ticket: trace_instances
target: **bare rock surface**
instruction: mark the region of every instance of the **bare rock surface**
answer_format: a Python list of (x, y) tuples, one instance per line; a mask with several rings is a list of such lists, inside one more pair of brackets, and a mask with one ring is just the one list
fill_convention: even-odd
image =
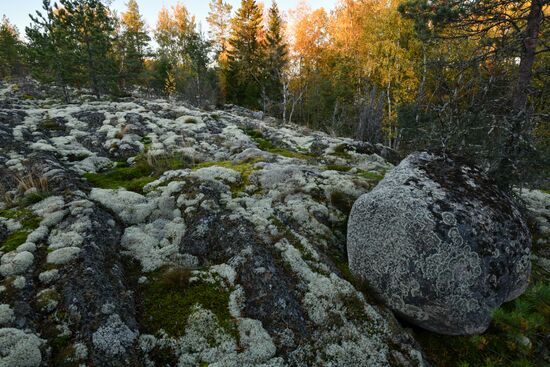
[(492, 311), (503, 303), (519, 296), (526, 289), (531, 268), (530, 253), (531, 240), (529, 230), (514, 200), (495, 186), (480, 170), (449, 157), (425, 152), (411, 154), (395, 168), (371, 191), (360, 197), (355, 203), (351, 212), (348, 227), (348, 253), (351, 272), (369, 284), (391, 309), (410, 321), (426, 329), (440, 333), (454, 335), (481, 333), (489, 326)]

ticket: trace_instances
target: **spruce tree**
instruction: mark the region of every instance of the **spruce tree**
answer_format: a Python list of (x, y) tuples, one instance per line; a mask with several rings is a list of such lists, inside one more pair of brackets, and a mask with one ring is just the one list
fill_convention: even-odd
[(269, 103), (273, 103), (277, 104), (281, 103), (282, 97), (282, 79), (284, 71), (288, 63), (288, 48), (283, 35), (283, 22), (276, 2), (273, 2), (272, 6), (269, 10), (268, 17), (268, 28), (266, 34), (266, 49), (265, 53), (266, 57), (266, 63), (264, 90), (264, 98), (268, 99)]
[(121, 14), (122, 33), (120, 38), (121, 50), (121, 77), (124, 85), (139, 83), (141, 77), (144, 70), (144, 63), (147, 52), (148, 42), (151, 40), (147, 33), (145, 22), (140, 14), (138, 5), (136, 0), (129, 0), (127, 4), (127, 11)]
[(255, 0), (242, 0), (240, 9), (232, 20), (232, 28), (229, 53), (227, 78), (228, 86), (228, 99), (232, 102), (241, 105), (253, 108), (258, 108), (260, 104), (263, 80), (264, 64), (263, 31), (262, 24), (263, 22), (261, 10)]

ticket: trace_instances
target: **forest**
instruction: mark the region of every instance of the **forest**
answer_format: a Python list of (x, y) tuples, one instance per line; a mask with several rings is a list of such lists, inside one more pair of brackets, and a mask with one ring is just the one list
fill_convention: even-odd
[(0, 27), (0, 78), (13, 79), (27, 76), (58, 86), (69, 103), (73, 88), (87, 88), (98, 98), (120, 98), (132, 93), (180, 99), (199, 107), (237, 105), (261, 111), (286, 123), (293, 122), (334, 135), (346, 136), (376, 144), (380, 143), (404, 153), (424, 148), (465, 156), (480, 165), (504, 186), (523, 184), (548, 188), (550, 145), (549, 79), (550, 75), (550, 30), (547, 19), (550, 13), (549, 0), (483, 0), (469, 1), (443, 0), (341, 0), (331, 12), (300, 2), (288, 12), (282, 12), (275, 2), (267, 5), (255, 0), (243, 0), (237, 10), (222, 0), (211, 0), (207, 33), (183, 3), (161, 10), (155, 25), (146, 25), (136, 0), (129, 0), (125, 11), (118, 14), (110, 10), (108, 2), (99, 0), (44, 0), (42, 8), (31, 14), (26, 30), (17, 30), (5, 16)]

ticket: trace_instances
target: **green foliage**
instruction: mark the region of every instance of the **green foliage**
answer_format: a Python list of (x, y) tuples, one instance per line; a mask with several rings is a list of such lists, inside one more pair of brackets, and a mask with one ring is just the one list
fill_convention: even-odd
[(64, 127), (58, 122), (55, 119), (49, 118), (42, 120), (38, 125), (40, 129), (59, 131), (64, 130)]
[(164, 90), (165, 94), (169, 97), (175, 94), (176, 90), (177, 90), (177, 86), (174, 74), (173, 73), (169, 71), (166, 76), (166, 78), (164, 86)]
[(343, 192), (337, 191), (333, 191), (330, 196), (330, 203), (339, 210), (347, 216), (351, 211), (354, 202), (356, 198), (351, 197), (347, 194)]
[(152, 275), (150, 281), (143, 286), (142, 293), (143, 317), (141, 317), (143, 330), (149, 333), (155, 334), (162, 329), (171, 336), (182, 336), (185, 332), (186, 323), (195, 305), (200, 305), (204, 308), (210, 310), (217, 318), (221, 326), (232, 335), (237, 335), (236, 325), (229, 312), (229, 292), (219, 285), (201, 282), (189, 282), (190, 274), (189, 269), (171, 268)]
[(141, 82), (144, 76), (145, 66), (145, 58), (148, 52), (148, 42), (151, 40), (147, 33), (146, 25), (139, 11), (139, 7), (136, 0), (129, 0), (127, 4), (127, 11), (121, 14), (121, 19), (122, 31), (117, 44), (119, 53), (118, 57), (122, 57), (121, 64), (121, 78), (124, 85), (133, 85)]
[(264, 99), (268, 99), (268, 103), (277, 105), (269, 109), (280, 115), (280, 105), (282, 101), (283, 85), (282, 79), (286, 68), (288, 64), (288, 47), (284, 38), (283, 29), (284, 25), (276, 2), (274, 1), (268, 13), (268, 23), (265, 40), (265, 64), (263, 88), (264, 90)]
[(87, 173), (83, 175), (92, 186), (108, 189), (126, 188), (127, 190), (142, 193), (143, 191), (143, 187), (156, 179), (154, 177), (150, 176), (151, 172), (150, 170), (143, 170), (139, 167), (131, 167), (116, 167), (108, 171), (100, 173)]
[[(509, 187), (520, 182), (534, 181), (548, 172), (548, 159), (545, 155), (544, 142), (536, 140), (536, 134), (547, 119), (548, 109), (546, 104), (540, 104), (540, 97), (548, 94), (543, 85), (549, 81), (543, 72), (538, 77), (541, 84), (537, 85), (535, 77), (545, 64), (544, 53), (550, 50), (542, 45), (547, 43), (548, 35), (543, 19), (549, 3), (506, 0), (459, 2), (446, 0), (429, 1), (425, 0), (407, 0), (402, 3), (399, 9), (402, 15), (414, 22), (417, 35), (423, 41), (423, 84), (416, 101), (401, 111), (400, 126), (409, 130), (404, 138), (406, 148), (412, 150), (434, 148), (465, 156), (482, 166), (487, 167), (491, 176), (502, 186)], [(518, 60), (512, 64), (508, 60)]]
[(352, 158), (348, 151), (348, 146), (345, 144), (340, 144), (334, 148), (334, 152), (332, 154), (341, 158), (348, 159), (348, 160)]

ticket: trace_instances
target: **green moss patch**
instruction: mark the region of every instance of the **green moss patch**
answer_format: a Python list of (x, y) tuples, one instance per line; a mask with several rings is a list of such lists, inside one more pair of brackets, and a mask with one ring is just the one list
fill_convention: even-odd
[(352, 158), (348, 151), (349, 151), (349, 147), (345, 144), (340, 144), (334, 148), (332, 155), (348, 160)]
[(274, 145), (271, 141), (264, 137), (264, 135), (259, 130), (248, 128), (243, 129), (243, 131), (246, 134), (258, 145), (258, 148), (264, 151), (275, 154), (290, 158), (305, 159), (305, 160), (313, 158), (314, 156), (310, 154), (301, 152), (294, 151)]
[(22, 228), (16, 231), (11, 233), (0, 244), (1, 251), (7, 252), (12, 251), (25, 242), (29, 234), (37, 228), (41, 222), (41, 218), (35, 215), (29, 209), (10, 209), (6, 210), (0, 210), (0, 217), (17, 220), (22, 226)]
[(255, 163), (261, 162), (261, 158), (257, 158), (241, 163), (235, 164), (230, 161), (223, 161), (205, 162), (197, 164), (193, 169), (196, 170), (202, 168), (217, 166), (234, 170), (241, 174), (241, 179), (239, 183), (232, 185), (231, 190), (234, 195), (235, 195), (243, 191), (249, 183), (249, 179), (252, 173), (256, 170)]
[(108, 189), (124, 188), (133, 192), (143, 193), (144, 186), (160, 177), (166, 171), (191, 167), (191, 162), (183, 156), (177, 155), (170, 155), (153, 158), (140, 155), (136, 159), (133, 165), (129, 166), (124, 163), (117, 164), (113, 169), (99, 173), (86, 173), (84, 176), (92, 186)]
[(360, 170), (358, 170), (357, 174), (359, 177), (367, 179), (373, 181), (381, 181), (384, 177), (384, 175), (375, 172)]
[(182, 336), (185, 332), (185, 326), (194, 306), (199, 305), (211, 311), (217, 318), (220, 325), (232, 335), (236, 335), (237, 331), (235, 323), (229, 312), (229, 292), (216, 284), (197, 282), (189, 283), (189, 271), (185, 269), (169, 269), (153, 275), (151, 280), (143, 286), (142, 293), (143, 316), (141, 316), (143, 331), (154, 334), (162, 329), (171, 336)]
[(52, 118), (48, 118), (43, 120), (39, 123), (39, 128), (47, 130), (58, 131), (64, 130), (64, 126), (61, 124), (56, 120)]
[(143, 187), (149, 183), (155, 180), (155, 178), (135, 167), (128, 167), (120, 168), (120, 167), (101, 173), (86, 173), (84, 176), (92, 186), (108, 189), (126, 188), (127, 190), (142, 193), (143, 191)]

